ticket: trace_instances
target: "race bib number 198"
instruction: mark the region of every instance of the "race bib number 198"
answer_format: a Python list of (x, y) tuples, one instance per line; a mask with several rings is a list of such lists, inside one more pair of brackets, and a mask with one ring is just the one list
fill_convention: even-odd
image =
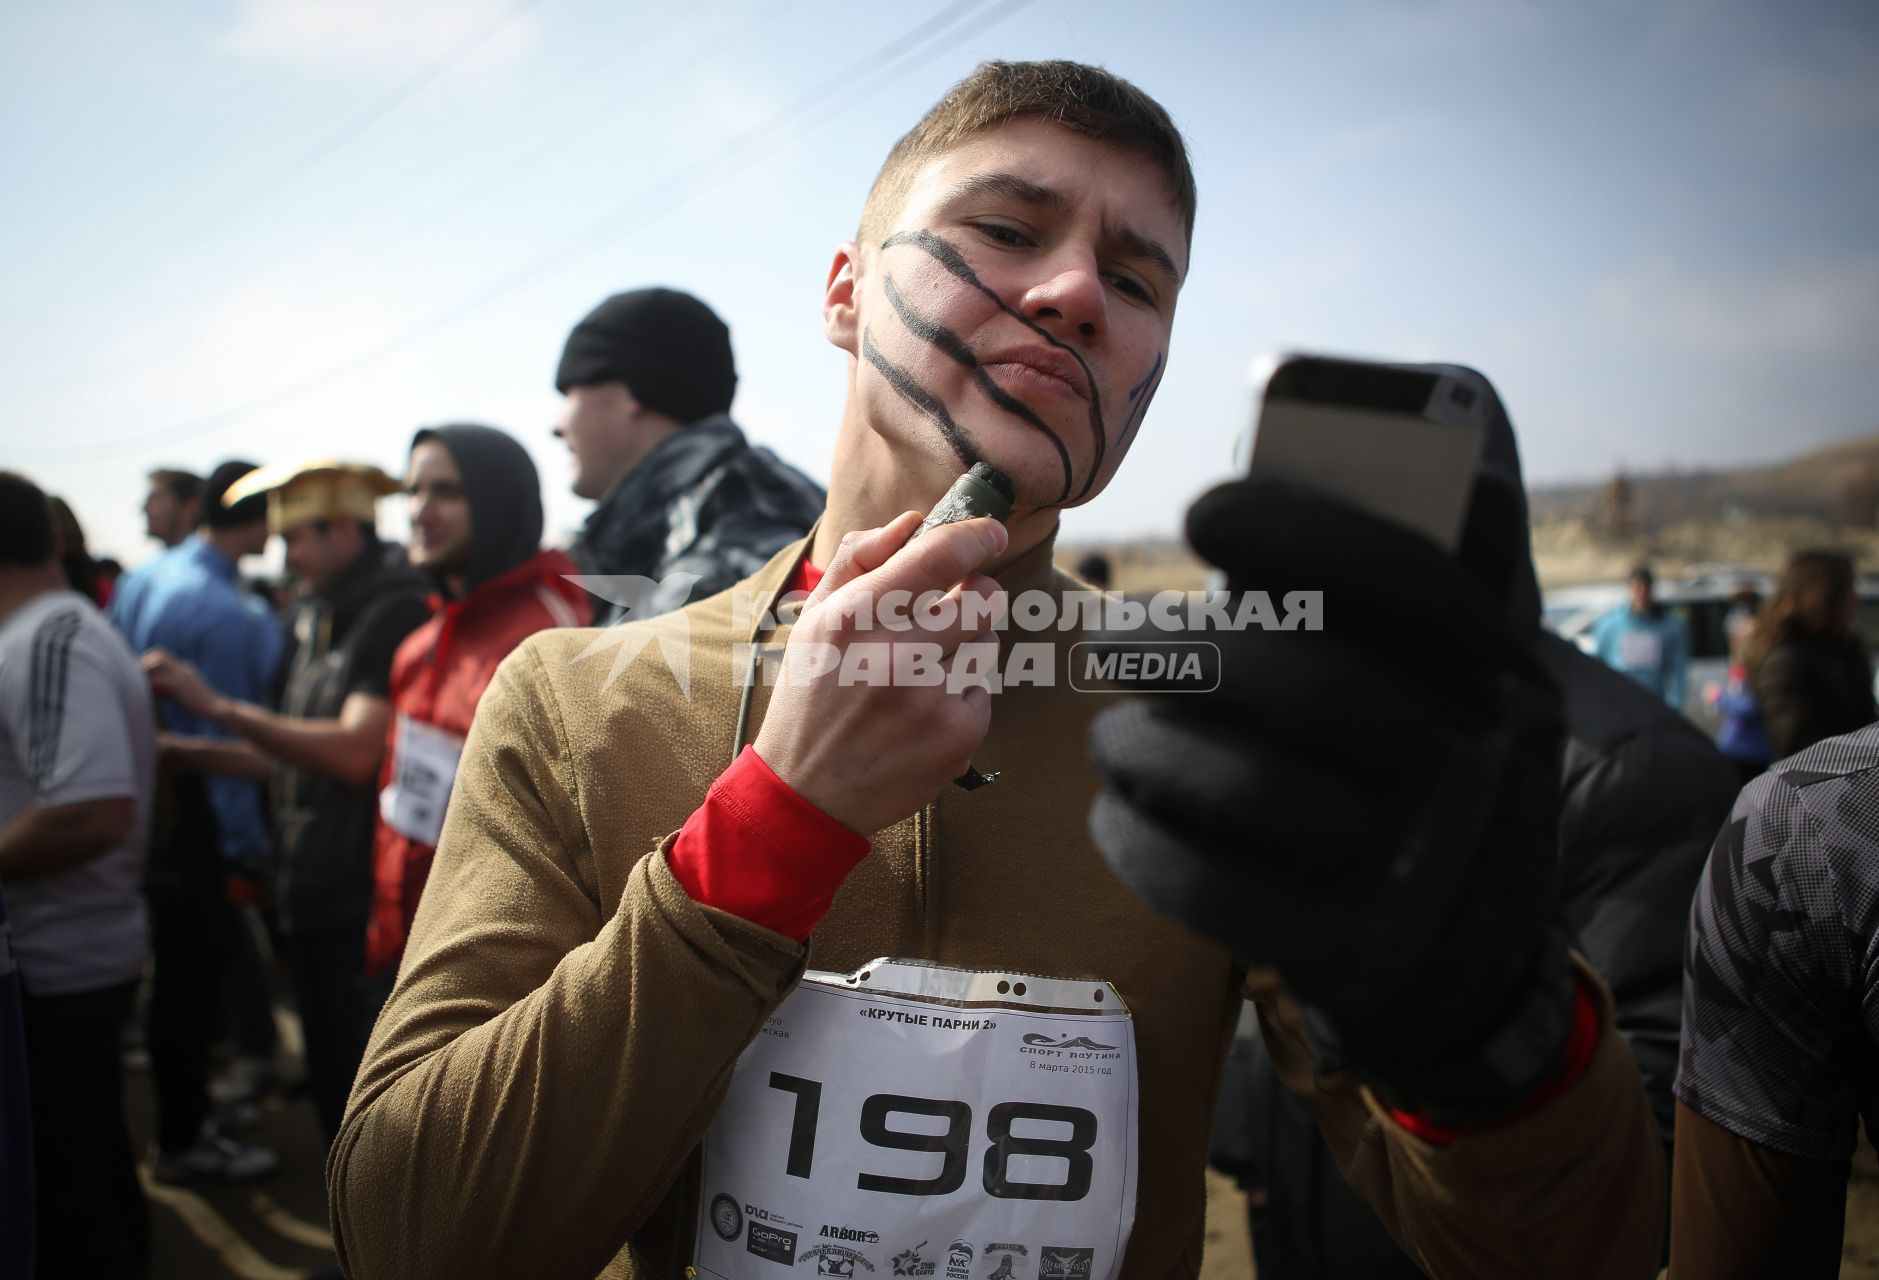
[(701, 1274), (726, 1280), (782, 1280), (786, 1277), (930, 1277), (934, 1280), (1112, 1280), (1134, 1221), (1137, 1158), (1137, 1075), (1131, 1018), (1108, 983), (961, 970), (883, 959), (847, 975), (811, 972), (787, 998), (737, 1064), (729, 1095), (705, 1136), (696, 1266)]

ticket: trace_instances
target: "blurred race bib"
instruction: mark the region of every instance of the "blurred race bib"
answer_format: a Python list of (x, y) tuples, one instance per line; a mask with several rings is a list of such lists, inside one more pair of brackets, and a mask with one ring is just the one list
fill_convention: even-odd
[(380, 816), (395, 830), (413, 840), (435, 847), (439, 840), (447, 804), (465, 739), (401, 713), (396, 721), (390, 781), (380, 795)]
[(1662, 656), (1662, 639), (1655, 631), (1628, 630), (1619, 637), (1617, 648), (1619, 663), (1624, 669), (1643, 670), (1654, 670), (1659, 666)]
[(851, 974), (809, 972), (739, 1059), (727, 1097), (704, 1138), (696, 1265), (699, 1273), (722, 1280), (912, 1276), (946, 1280), (1113, 1280), (1134, 1222), (1137, 1168), (1137, 1069), (1132, 1019), (1108, 983), (953, 969), (913, 962), (879, 960)]

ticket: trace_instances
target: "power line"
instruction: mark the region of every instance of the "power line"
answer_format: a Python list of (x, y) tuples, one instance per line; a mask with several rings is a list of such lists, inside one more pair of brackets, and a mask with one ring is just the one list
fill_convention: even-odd
[(698, 193), (725, 173), (729, 162), (761, 145), (774, 145), (827, 119), (837, 109), (929, 61), (1032, 4), (1036, 0), (1005, 0), (985, 9), (986, 0), (956, 0), (937, 14), (839, 71), (793, 102), (669, 178), (653, 183), (582, 230), (565, 237), (538, 256), (384, 342), (234, 407), (86, 446), (84, 452), (187, 439), (297, 401), (466, 318), (603, 239), (613, 237), (638, 216), (665, 212)]

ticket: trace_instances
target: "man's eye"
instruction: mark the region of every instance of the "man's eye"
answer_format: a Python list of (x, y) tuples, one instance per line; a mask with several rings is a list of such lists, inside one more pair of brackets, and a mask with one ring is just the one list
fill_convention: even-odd
[(994, 243), (1011, 247), (1024, 247), (1032, 243), (1028, 236), (1014, 228), (1000, 224), (976, 223), (976, 230)]
[(1149, 290), (1137, 280), (1126, 275), (1112, 274), (1110, 280), (1113, 286), (1126, 295), (1145, 302), (1153, 302), (1153, 297)]

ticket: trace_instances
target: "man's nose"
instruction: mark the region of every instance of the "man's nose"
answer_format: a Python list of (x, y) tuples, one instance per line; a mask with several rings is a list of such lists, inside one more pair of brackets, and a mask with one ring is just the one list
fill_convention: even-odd
[(1085, 344), (1105, 334), (1107, 326), (1107, 298), (1100, 272), (1092, 255), (1082, 252), (1061, 254), (1051, 260), (1049, 275), (1026, 291), (1021, 311), (1061, 340), (1078, 339)]

